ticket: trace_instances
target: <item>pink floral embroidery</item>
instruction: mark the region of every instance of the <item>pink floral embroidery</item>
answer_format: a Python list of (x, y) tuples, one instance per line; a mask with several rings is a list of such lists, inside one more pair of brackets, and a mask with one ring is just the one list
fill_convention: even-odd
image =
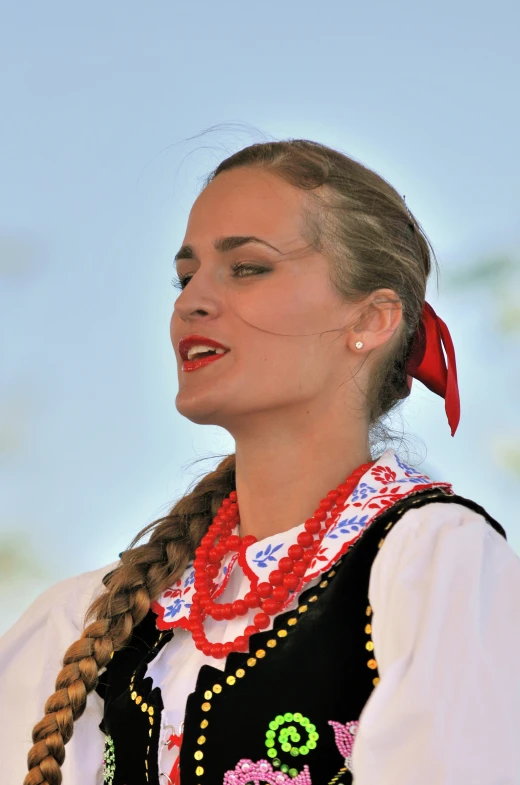
[(256, 763), (249, 759), (241, 759), (236, 766), (234, 770), (227, 771), (224, 776), (223, 785), (260, 785), (265, 782), (269, 785), (287, 785), (291, 783), (294, 785), (312, 785), (309, 768), (306, 764), (302, 771), (294, 778), (278, 770), (274, 769), (270, 763), (264, 759), (260, 760)]
[(345, 761), (345, 765), (352, 773), (352, 755), (353, 747), (359, 723), (359, 721), (352, 721), (345, 724), (333, 721), (327, 723), (333, 727), (337, 748)]

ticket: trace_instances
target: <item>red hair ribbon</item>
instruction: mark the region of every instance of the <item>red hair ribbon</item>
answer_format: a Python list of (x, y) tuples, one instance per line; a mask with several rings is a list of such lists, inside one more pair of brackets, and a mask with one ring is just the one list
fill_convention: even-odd
[[(445, 409), (453, 437), (460, 421), (460, 404), (454, 346), (447, 325), (438, 316), (429, 304), (425, 301), (421, 318), (415, 337), (412, 353), (406, 367), (408, 387), (411, 391), (413, 378), (417, 379), (432, 391), (445, 399)], [(447, 367), (443, 351), (443, 343), (448, 360)]]

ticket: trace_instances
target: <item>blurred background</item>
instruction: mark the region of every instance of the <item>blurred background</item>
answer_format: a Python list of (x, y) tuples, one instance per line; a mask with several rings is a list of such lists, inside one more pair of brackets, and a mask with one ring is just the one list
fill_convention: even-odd
[(113, 562), (140, 528), (165, 513), (190, 484), (235, 449), (233, 440), (221, 428), (195, 426), (176, 412), (177, 366), (169, 336), (169, 320), (178, 291), (171, 286), (173, 255), (182, 243), (189, 211), (205, 175), (229, 154), (256, 141), (291, 137), (317, 140), (355, 157), (389, 180), (405, 198), (433, 243), (442, 270), (438, 290), (433, 276), (427, 298), (449, 327), (456, 350), (461, 400), (461, 422), (452, 439), (441, 399), (418, 382), (393, 424), (415, 450), (409, 457), (432, 478), (451, 481), (455, 491), (478, 502), (505, 527), (511, 547), (520, 555), (520, 529), (515, 500), (520, 489), (520, 296), (519, 159), (520, 111), (516, 94), (520, 72), (518, 3), (445, 0), (430, 5), (407, 1), (355, 3), (266, 0), (259, 5), (234, 1), (181, 3), (176, 0), (90, 2), (79, 7), (61, 0), (3, 5), (0, 28), (1, 146), (0, 242), (0, 633), (6, 630), (44, 588), (60, 579)]

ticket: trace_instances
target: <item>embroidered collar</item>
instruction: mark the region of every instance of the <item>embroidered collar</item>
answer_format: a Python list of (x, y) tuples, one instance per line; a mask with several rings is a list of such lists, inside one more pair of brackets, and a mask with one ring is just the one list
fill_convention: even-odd
[[(375, 518), (398, 501), (417, 491), (417, 486), (424, 488), (442, 487), (452, 494), (452, 484), (445, 482), (435, 482), (418, 470), (404, 462), (393, 449), (388, 449), (362, 477), (348, 499), (344, 509), (324, 536), (321, 547), (295, 592), (291, 592), (280, 613), (291, 603), (295, 593), (299, 593), (308, 582), (330, 568), (362, 534)], [(303, 523), (288, 530), (270, 536), (224, 558), (217, 580), (213, 600), (221, 595), (227, 584), (233, 569), (242, 569), (251, 581), (253, 591), (259, 582), (266, 581), (280, 558), (288, 555), (288, 548), (297, 541), (297, 535), (305, 529)], [(194, 587), (194, 569), (191, 561), (181, 578), (168, 587), (150, 607), (157, 615), (157, 627), (162, 630), (180, 627), (188, 629), (188, 619)], [(238, 525), (233, 532), (238, 533)]]

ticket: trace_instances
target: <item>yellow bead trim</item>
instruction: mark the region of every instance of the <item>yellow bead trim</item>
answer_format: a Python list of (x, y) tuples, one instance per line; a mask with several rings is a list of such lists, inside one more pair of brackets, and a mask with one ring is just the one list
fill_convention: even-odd
[(341, 783), (338, 783), (338, 780), (341, 779), (342, 775), (346, 773), (347, 772), (347, 768), (346, 767), (342, 767), (338, 773), (329, 781), (328, 785), (337, 785), (335, 784), (341, 785)]
[[(202, 710), (208, 712), (211, 708), (209, 701), (212, 697), (222, 691), (222, 686), (216, 683), (213, 687), (213, 693), (208, 689), (204, 695), (208, 702), (202, 704)], [(257, 659), (263, 659), (266, 655), (265, 649), (259, 649), (255, 652), (255, 656), (251, 656), (246, 660), (248, 667), (252, 667), (257, 664)], [(226, 677), (226, 683), (232, 687), (236, 682), (236, 678), (243, 678), (245, 675), (245, 671), (242, 667), (236, 670), (236, 676), (230, 675)], [(337, 573), (333, 569), (319, 585), (323, 589), (327, 587), (329, 582), (327, 579), (332, 577)], [(277, 642), (276, 638), (271, 638), (265, 642), (266, 647), (272, 649), (277, 646)], [(277, 630), (276, 634), (278, 638), (285, 638), (288, 634), (288, 630), (284, 628)], [(292, 617), (287, 620), (287, 624), (290, 628), (297, 624), (298, 617)], [(303, 604), (298, 609), (298, 614), (305, 613), (308, 609), (308, 604)], [(194, 754), (195, 760), (201, 760), (203, 757), (203, 751), (197, 750)], [(198, 776), (202, 776), (204, 769), (199, 765), (194, 772)], [(316, 594), (308, 599), (308, 602), (316, 602), (320, 596)], [(208, 720), (203, 720), (199, 726), (203, 729), (208, 726)], [(198, 740), (198, 744), (202, 744), (206, 742), (206, 737), (202, 735)], [(335, 564), (339, 565), (342, 561), (339, 561)]]
[[(398, 511), (393, 520), (389, 521), (385, 526), (385, 531), (388, 532), (392, 527), (407, 510), (418, 505), (421, 505), (425, 500), (420, 495), (416, 502)], [(371, 659), (367, 662), (367, 666), (374, 671), (378, 667), (376, 659)], [(367, 651), (374, 651), (374, 643), (370, 640), (365, 645)], [(371, 635), (372, 633), (372, 625), (368, 623), (365, 627), (366, 634)], [(369, 616), (372, 614), (373, 610), (369, 603), (366, 609), (366, 615)], [(384, 543), (386, 535), (378, 542), (378, 549), (380, 549)], [(376, 686), (380, 681), (380, 677), (375, 677), (373, 680), (373, 685)]]
[(136, 699), (137, 695), (137, 694), (134, 690), (131, 694), (131, 698), (133, 702)]
[(153, 725), (154, 723), (153, 717), (149, 717), (149, 721), (150, 725)]
[(149, 730), (149, 737), (153, 736), (152, 735), (152, 733), (153, 731), (151, 727)]
[(135, 701), (138, 706), (142, 701), (142, 696), (140, 696), (138, 695)]
[(148, 713), (149, 715), (153, 715), (154, 713), (154, 709), (151, 705), (148, 709)]
[(146, 703), (143, 703), (141, 706), (141, 708), (142, 712), (147, 712), (148, 707)]

